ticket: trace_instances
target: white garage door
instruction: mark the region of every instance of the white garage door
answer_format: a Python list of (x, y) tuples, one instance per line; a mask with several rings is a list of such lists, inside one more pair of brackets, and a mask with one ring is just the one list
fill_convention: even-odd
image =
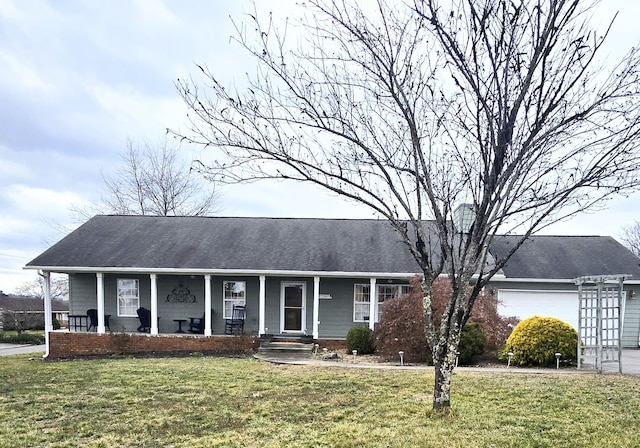
[(577, 330), (578, 328), (578, 295), (577, 291), (551, 291), (529, 290), (509, 290), (499, 289), (498, 294), (499, 303), (498, 306), (498, 313), (503, 316), (516, 316), (521, 320), (535, 315), (547, 317), (556, 317), (570, 324)]

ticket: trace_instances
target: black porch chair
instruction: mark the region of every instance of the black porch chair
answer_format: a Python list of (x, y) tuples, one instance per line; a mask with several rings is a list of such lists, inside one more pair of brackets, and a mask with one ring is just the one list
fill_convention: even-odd
[(246, 306), (234, 305), (233, 306), (231, 319), (225, 319), (225, 328), (224, 333), (228, 335), (235, 334), (239, 334), (243, 333), (246, 310)]
[[(205, 313), (200, 317), (189, 317), (190, 321), (188, 331), (195, 334), (204, 334), (205, 322)], [(212, 308), (211, 313), (212, 319), (213, 321), (213, 316), (214, 312)]]
[[(93, 329), (97, 330), (98, 322), (98, 314), (97, 309), (88, 309), (86, 314), (87, 314), (89, 322), (88, 324), (87, 331)], [(110, 315), (104, 314), (104, 321), (105, 327), (111, 331), (109, 323)]]
[(151, 311), (143, 307), (136, 310), (140, 322), (140, 326), (137, 329), (137, 331), (142, 332), (150, 332), (151, 315)]

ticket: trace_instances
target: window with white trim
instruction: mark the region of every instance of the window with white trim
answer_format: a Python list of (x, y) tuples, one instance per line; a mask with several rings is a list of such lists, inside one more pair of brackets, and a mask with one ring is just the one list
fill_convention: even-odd
[(354, 284), (354, 316), (353, 320), (356, 322), (363, 322), (369, 320), (370, 310), (370, 284)]
[(137, 317), (137, 310), (140, 306), (139, 293), (139, 283), (138, 279), (117, 279), (117, 312), (118, 316), (127, 317)]
[(233, 307), (235, 305), (244, 306), (246, 303), (246, 282), (242, 281), (223, 281), (223, 319), (231, 319)]
[[(354, 322), (362, 322), (369, 321), (370, 317), (370, 284), (354, 284)], [(382, 314), (380, 307), (384, 302), (401, 296), (410, 292), (410, 285), (406, 284), (378, 284), (376, 287), (375, 321), (378, 322)]]

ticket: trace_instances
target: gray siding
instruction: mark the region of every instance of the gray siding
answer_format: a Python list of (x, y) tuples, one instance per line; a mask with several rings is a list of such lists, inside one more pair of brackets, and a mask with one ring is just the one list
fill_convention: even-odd
[[(186, 319), (188, 324), (190, 317), (201, 317), (204, 313), (204, 276), (181, 276), (159, 275), (157, 280), (158, 296), (159, 333), (174, 333), (178, 327), (174, 319)], [(332, 299), (320, 299), (319, 304), (319, 337), (324, 338), (344, 338), (351, 327), (368, 324), (364, 322), (353, 322), (354, 283), (369, 283), (369, 279), (320, 278), (320, 294), (330, 295)], [(224, 333), (223, 304), (223, 284), (225, 280), (246, 282), (246, 310), (245, 333), (257, 334), (259, 325), (259, 277), (216, 276), (211, 278), (212, 308), (213, 312), (212, 329), (214, 334)], [(270, 333), (277, 334), (281, 333), (281, 308), (282, 284), (286, 282), (297, 282), (305, 284), (306, 324), (307, 333), (311, 334), (313, 327), (313, 278), (277, 277), (267, 277), (265, 287), (266, 292), (265, 307), (265, 325)], [(148, 275), (128, 275), (109, 274), (104, 276), (105, 298), (105, 314), (111, 314), (110, 325), (112, 331), (135, 332), (140, 323), (137, 317), (117, 316), (117, 278), (135, 278), (139, 280), (140, 296), (140, 306), (150, 309), (151, 282)], [(97, 308), (97, 283), (95, 274), (72, 274), (70, 280), (71, 314), (86, 314), (87, 309)], [(196, 303), (174, 303), (167, 301), (167, 296), (180, 284), (188, 288), (196, 297)], [(388, 284), (384, 279), (378, 282)]]
[(334, 279), (329, 278), (320, 280), (320, 290), (321, 294), (330, 294), (332, 299), (321, 299), (319, 311), (319, 331), (320, 337), (334, 338), (344, 338), (351, 327), (359, 325), (364, 326), (368, 324), (360, 322), (356, 323), (353, 319), (354, 307), (354, 284), (359, 283), (369, 283), (369, 279)]
[(640, 296), (637, 292), (633, 297), (628, 291), (625, 307), (625, 311), (622, 341), (622, 347), (637, 348), (640, 344)]
[(97, 282), (95, 274), (69, 274), (69, 295), (70, 299), (69, 308), (69, 314), (86, 314), (87, 309), (96, 308), (97, 302), (96, 296), (97, 286)]

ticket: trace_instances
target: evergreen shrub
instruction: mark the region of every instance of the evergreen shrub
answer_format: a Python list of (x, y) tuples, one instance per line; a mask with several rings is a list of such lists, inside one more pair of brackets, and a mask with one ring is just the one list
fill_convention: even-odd
[(512, 364), (522, 366), (538, 365), (543, 366), (555, 365), (556, 361), (555, 353), (560, 353), (562, 362), (566, 363), (575, 360), (578, 341), (578, 334), (572, 326), (559, 319), (552, 317), (533, 316), (522, 321), (516, 326), (508, 339), (505, 347), (500, 353), (500, 359), (507, 361), (509, 352), (513, 353)]
[(37, 345), (44, 344), (45, 340), (44, 335), (27, 333), (15, 334), (5, 332), (0, 334), (0, 343), (15, 344), (22, 344)]
[(479, 356), (483, 354), (486, 346), (487, 340), (479, 323), (468, 323), (463, 328), (460, 337), (460, 341), (458, 349), (459, 353), (458, 360), (460, 365), (467, 365), (474, 364)]
[(351, 328), (348, 333), (346, 338), (347, 352), (350, 353), (354, 350), (357, 350), (358, 354), (370, 354), (374, 353), (375, 349), (373, 338), (373, 332), (369, 327), (363, 326), (357, 326)]

